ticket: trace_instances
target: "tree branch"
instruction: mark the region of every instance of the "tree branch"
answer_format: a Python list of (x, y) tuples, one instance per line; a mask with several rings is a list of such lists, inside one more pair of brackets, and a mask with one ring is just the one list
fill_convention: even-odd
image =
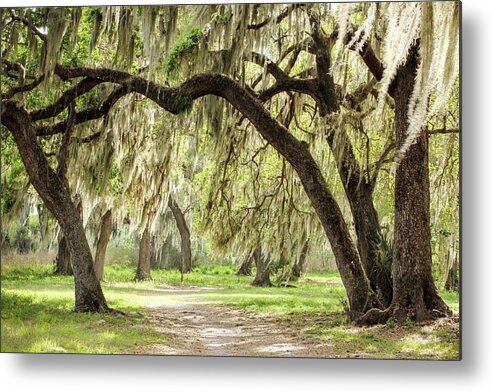
[(3, 93), (3, 98), (6, 99), (11, 99), (14, 95), (30, 91), (37, 87), (45, 78), (45, 77), (46, 76), (42, 75), (41, 76), (32, 82), (31, 83), (14, 87), (4, 94)]
[(47, 40), (47, 35), (43, 33), (39, 30), (28, 20), (25, 18), (15, 15), (11, 10), (10, 15), (13, 20), (21, 22), (44, 42)]
[[(303, 7), (303, 4), (291, 4), (286, 8), (275, 18), (274, 22), (277, 24), (279, 23), (287, 17), (294, 9)], [(268, 17), (261, 22), (257, 24), (251, 24), (247, 25), (247, 29), (252, 30), (258, 30), (265, 26), (272, 21), (272, 17)]]
[(86, 93), (104, 81), (90, 77), (86, 77), (81, 81), (71, 88), (65, 91), (59, 99), (53, 104), (38, 110), (36, 110), (30, 113), (31, 119), (33, 122), (43, 119), (54, 117), (61, 113), (64, 109), (68, 107), (70, 103), (78, 97)]
[[(75, 116), (75, 123), (76, 125), (84, 122), (101, 118), (107, 115), (116, 102), (129, 92), (126, 86), (120, 86), (114, 90), (102, 104), (97, 108), (93, 108), (77, 112)], [(37, 136), (48, 136), (65, 132), (67, 125), (67, 121), (62, 121), (50, 126), (45, 126), (37, 128), (36, 133)]]
[(72, 137), (72, 140), (76, 141), (77, 143), (86, 144), (84, 143), (89, 143), (95, 140), (99, 139), (99, 138), (102, 134), (101, 130), (96, 132), (90, 135), (83, 137)]
[(460, 133), (460, 130), (458, 129), (437, 129), (435, 130), (428, 130), (427, 133), (429, 135), (443, 134), (447, 134)]

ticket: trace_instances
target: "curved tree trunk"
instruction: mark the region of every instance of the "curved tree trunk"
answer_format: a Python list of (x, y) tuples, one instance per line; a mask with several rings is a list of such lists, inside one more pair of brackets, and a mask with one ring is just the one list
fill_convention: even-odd
[(309, 249), (309, 239), (307, 239), (304, 243), (299, 256), (296, 261), (293, 265), (291, 272), (291, 280), (296, 280), (300, 278), (304, 270), (304, 266), (306, 261), (307, 254)]
[(347, 199), (349, 203), (352, 215), (357, 239), (357, 246), (363, 267), (370, 281), (372, 289), (376, 291), (381, 301), (385, 306), (389, 305), (392, 299), (392, 287), (382, 275), (378, 273), (377, 267), (375, 246), (380, 241), (381, 233), (378, 216), (377, 212), (374, 205), (372, 196), (373, 192), (372, 186), (366, 178), (362, 177), (360, 166), (357, 161), (355, 156), (348, 136), (344, 130), (330, 130), (328, 135), (327, 140), (336, 159), (339, 173)]
[(182, 263), (181, 264), (181, 273), (188, 273), (192, 271), (192, 262), (191, 245), (190, 232), (184, 215), (182, 211), (177, 204), (174, 199), (170, 196), (168, 200), (168, 205), (172, 212), (174, 217), (180, 234), (181, 252)]
[[(391, 316), (397, 323), (403, 323), (408, 319), (419, 322), (450, 314), (450, 310), (440, 296), (433, 280), (430, 221), (430, 205), (428, 155), (428, 141), (426, 132), (424, 128), (418, 139), (407, 151), (398, 165), (395, 177), (395, 218), (392, 275), (393, 273), (393, 298), (390, 307), (384, 311), (373, 310), (367, 313), (359, 322), (368, 324), (385, 322)], [(417, 48), (413, 49), (405, 65), (400, 68), (396, 76), (394, 93), (395, 109), (395, 136), (397, 149), (403, 144), (407, 137), (409, 100), (413, 92), (418, 58)]]
[(263, 287), (268, 287), (272, 286), (270, 279), (270, 269), (268, 265), (267, 260), (262, 254), (260, 246), (257, 246), (253, 253), (253, 257), (255, 261), (256, 267), (256, 274), (255, 278), (251, 284), (254, 286)]
[[(349, 202), (355, 228), (357, 240), (357, 247), (362, 265), (369, 280), (372, 290), (376, 291), (383, 305), (388, 306), (392, 298), (392, 288), (376, 269), (376, 258), (375, 245), (380, 239), (380, 228), (378, 215), (373, 202), (373, 187), (368, 179), (363, 176), (360, 165), (354, 153), (351, 142), (346, 131), (343, 127), (336, 130), (329, 124), (327, 131), (327, 140), (336, 161), (339, 175), (347, 198)], [(317, 84), (318, 92), (314, 95), (320, 107), (320, 116), (325, 117), (340, 110), (338, 99), (332, 74), (330, 70), (331, 66), (331, 53), (333, 42), (323, 36), (319, 22), (312, 19), (314, 47), (316, 53), (317, 75)]]
[(104, 279), (104, 269), (105, 257), (107, 246), (109, 242), (112, 230), (112, 213), (110, 209), (103, 215), (102, 219), (99, 237), (98, 239), (95, 258), (95, 270), (97, 279), (100, 281)]
[(20, 155), (31, 182), (48, 209), (52, 212), (59, 224), (65, 237), (71, 257), (74, 275), (75, 287), (75, 310), (82, 312), (104, 312), (109, 310), (98, 280), (96, 279), (91, 252), (80, 217), (67, 189), (59, 177), (50, 166), (40, 146), (36, 141), (36, 133), (31, 123), (29, 114), (23, 109), (18, 107), (12, 102), (2, 103), (2, 109), (1, 118), (2, 122), (11, 132), (18, 148)]
[(252, 274), (252, 265), (254, 260), (253, 253), (254, 252), (249, 252), (242, 263), (237, 272), (237, 275), (242, 276), (251, 276)]
[(151, 240), (149, 231), (147, 227), (146, 227), (141, 237), (139, 248), (139, 254), (138, 265), (135, 280), (139, 281), (142, 280), (151, 280), (150, 267), (150, 245)]

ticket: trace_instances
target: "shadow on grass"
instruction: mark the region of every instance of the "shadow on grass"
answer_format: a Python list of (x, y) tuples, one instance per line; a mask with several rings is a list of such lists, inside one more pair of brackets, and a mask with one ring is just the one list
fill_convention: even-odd
[(73, 300), (68, 298), (55, 298), (44, 295), (32, 295), (21, 293), (15, 293), (2, 289), (2, 352), (54, 352), (110, 354), (115, 353), (140, 353), (145, 345), (162, 342), (162, 335), (149, 326), (146, 319), (133, 308), (129, 307), (123, 309), (127, 313), (127, 317), (103, 314), (82, 314), (73, 312)]

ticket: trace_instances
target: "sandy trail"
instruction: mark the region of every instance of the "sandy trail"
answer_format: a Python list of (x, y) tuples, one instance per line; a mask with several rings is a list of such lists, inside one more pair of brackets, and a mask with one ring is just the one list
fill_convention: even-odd
[(175, 296), (173, 303), (154, 305), (148, 305), (148, 315), (149, 319), (156, 329), (163, 334), (163, 344), (148, 347), (148, 353), (158, 355), (196, 355), (219, 356), (290, 357), (335, 357), (330, 342), (323, 342), (312, 336), (298, 332), (290, 328), (287, 323), (269, 316), (255, 314), (244, 310), (217, 304), (205, 303), (199, 296), (193, 297), (193, 303), (190, 303), (191, 298), (188, 294), (183, 303), (178, 302)]

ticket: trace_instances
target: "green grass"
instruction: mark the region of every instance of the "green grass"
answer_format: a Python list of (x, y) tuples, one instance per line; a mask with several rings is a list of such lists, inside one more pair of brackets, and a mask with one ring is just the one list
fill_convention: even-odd
[[(135, 268), (124, 264), (110, 264), (105, 270), (104, 292), (110, 307), (126, 312), (126, 317), (97, 314), (78, 314), (73, 312), (74, 298), (73, 277), (52, 276), (53, 266), (45, 264), (7, 264), (2, 266), (2, 352), (142, 353), (148, 345), (161, 344), (169, 338), (154, 330), (145, 316), (147, 304), (158, 304), (207, 302), (227, 305), (277, 318), (280, 322), (333, 344), (335, 352), (343, 356), (347, 353), (368, 357), (395, 358), (457, 358), (459, 347), (457, 323), (433, 326), (383, 326), (364, 328), (356, 328), (348, 323), (343, 311), (346, 300), (345, 292), (338, 274), (334, 272), (310, 273), (290, 287), (255, 288), (249, 285), (253, 277), (237, 277), (233, 266), (197, 266), (192, 273), (182, 276), (178, 270), (152, 270), (153, 281), (134, 282)], [(458, 293), (442, 292), (442, 297), (455, 312), (459, 309)], [(209, 290), (195, 290), (193, 286), (213, 288)], [(181, 290), (172, 290), (175, 285)]]
[(146, 324), (141, 314), (137, 313), (138, 307), (125, 306), (120, 308), (127, 313), (125, 317), (112, 315), (90, 314), (78, 314), (73, 312), (73, 299), (67, 296), (28, 293), (22, 290), (18, 292), (2, 288), (2, 352), (56, 352), (108, 354), (117, 353), (138, 353), (142, 345), (157, 343), (161, 340), (163, 336)]

